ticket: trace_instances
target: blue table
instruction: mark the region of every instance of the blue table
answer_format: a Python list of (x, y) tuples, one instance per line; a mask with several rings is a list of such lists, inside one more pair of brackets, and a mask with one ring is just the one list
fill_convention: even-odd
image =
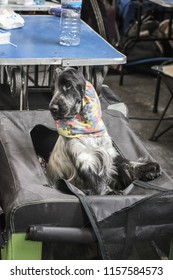
[(173, 8), (173, 0), (149, 0), (149, 1), (157, 4), (164, 7)]
[[(28, 88), (28, 67), (32, 65), (36, 66), (43, 65), (81, 66), (96, 66), (118, 64), (122, 64), (126, 62), (126, 57), (115, 49), (102, 38), (87, 25), (82, 22), (81, 25), (81, 41), (80, 45), (73, 47), (61, 46), (58, 42), (60, 18), (52, 15), (29, 15), (23, 16), (25, 23), (22, 28), (10, 30), (11, 32), (11, 42), (13, 45), (8, 44), (4, 45), (0, 45), (0, 66), (4, 66), (6, 70), (9, 82), (12, 86), (11, 87), (13, 93), (20, 94), (21, 97), (20, 110), (28, 108), (28, 100), (27, 96)], [(96, 76), (97, 84), (100, 84), (101, 79), (99, 75)]]
[(11, 42), (18, 46), (16, 47), (9, 45), (0, 45), (0, 65), (54, 65), (73, 66), (96, 65), (102, 65), (121, 64), (126, 62), (126, 57), (120, 53), (110, 45), (87, 25), (82, 22), (81, 29), (81, 42), (79, 46), (72, 47), (60, 46), (58, 42), (59, 30), (59, 24), (60, 18), (52, 15), (32, 15), (24, 16), (25, 24), (23, 28), (11, 30)]

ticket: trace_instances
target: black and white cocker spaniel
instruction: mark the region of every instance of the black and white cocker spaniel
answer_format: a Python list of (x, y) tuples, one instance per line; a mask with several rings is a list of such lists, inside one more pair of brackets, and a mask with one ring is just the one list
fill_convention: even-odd
[(116, 193), (126, 188), (133, 180), (138, 179), (145, 181), (157, 178), (160, 174), (160, 168), (158, 163), (141, 160), (134, 162), (122, 157), (115, 149), (102, 119), (102, 113), (99, 98), (94, 88), (90, 82), (86, 81), (82, 73), (74, 68), (64, 68), (60, 67), (55, 70), (53, 96), (49, 108), (55, 122), (59, 136), (49, 159), (47, 170), (48, 176), (51, 183), (55, 185), (59, 178), (64, 178), (81, 190), (87, 195), (104, 195)]

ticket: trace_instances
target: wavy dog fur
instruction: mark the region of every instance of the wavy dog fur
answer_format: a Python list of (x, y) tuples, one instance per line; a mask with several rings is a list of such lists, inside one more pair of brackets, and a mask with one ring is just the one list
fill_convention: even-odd
[[(81, 72), (74, 68), (60, 68), (55, 69), (54, 81), (53, 96), (49, 105), (50, 111), (56, 123), (59, 135), (58, 139), (50, 156), (47, 169), (49, 179), (52, 184), (56, 184), (59, 178), (64, 178), (84, 192), (87, 195), (102, 195), (115, 193), (125, 188), (135, 179), (140, 179), (145, 181), (154, 179), (160, 175), (160, 168), (158, 164), (154, 162), (149, 162), (141, 161), (133, 162), (126, 159), (119, 155), (113, 146), (111, 138), (108, 134), (101, 118), (101, 111), (99, 99), (92, 85), (85, 80)], [(87, 89), (91, 89), (91, 95)], [(91, 122), (95, 122), (89, 127)], [(93, 118), (92, 113), (96, 114)]]

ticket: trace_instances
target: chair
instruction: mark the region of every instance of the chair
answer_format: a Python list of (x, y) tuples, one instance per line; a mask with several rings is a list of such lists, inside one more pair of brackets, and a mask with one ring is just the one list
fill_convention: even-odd
[(124, 77), (124, 72), (125, 68), (127, 69), (131, 67), (136, 67), (142, 65), (148, 67), (145, 69), (149, 69), (149, 67), (150, 67), (156, 63), (161, 64), (159, 63), (164, 63), (170, 61), (171, 57), (154, 57), (150, 58), (140, 59), (134, 61), (130, 61), (125, 64), (121, 65), (120, 70), (120, 76), (119, 85), (123, 85)]
[(157, 134), (156, 134), (161, 124), (161, 123), (164, 119), (166, 113), (173, 99), (173, 60), (172, 60), (159, 66), (153, 66), (152, 69), (157, 72), (157, 80), (155, 94), (154, 102), (153, 107), (153, 112), (156, 113), (158, 112), (158, 106), (160, 91), (160, 87), (161, 81), (163, 81), (167, 87), (170, 94), (170, 97), (162, 113), (160, 118), (157, 123), (155, 128), (154, 129), (152, 134), (150, 140), (155, 141), (161, 136), (172, 128), (173, 128), (173, 123), (161, 132)]

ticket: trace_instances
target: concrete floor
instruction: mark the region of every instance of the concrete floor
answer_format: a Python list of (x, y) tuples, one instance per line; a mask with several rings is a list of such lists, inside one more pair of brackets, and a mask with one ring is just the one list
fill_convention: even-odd
[[(125, 74), (123, 86), (119, 86), (119, 74), (115, 74), (109, 73), (108, 74), (104, 82), (106, 84), (117, 94), (128, 107), (129, 113), (129, 123), (134, 132), (137, 134), (148, 150), (152, 155), (160, 164), (165, 171), (170, 175), (173, 176), (173, 128), (165, 134), (160, 137), (157, 141), (150, 141), (149, 139), (160, 115), (170, 95), (166, 87), (162, 82), (161, 87), (161, 91), (159, 105), (159, 111), (157, 114), (152, 112), (153, 103), (155, 91), (156, 81), (156, 77), (147, 74), (141, 73), (135, 73)], [(160, 130), (165, 129), (169, 124), (173, 123), (173, 119), (171, 120), (164, 120), (161, 127), (160, 126)], [(173, 101), (166, 117), (173, 117)]]

